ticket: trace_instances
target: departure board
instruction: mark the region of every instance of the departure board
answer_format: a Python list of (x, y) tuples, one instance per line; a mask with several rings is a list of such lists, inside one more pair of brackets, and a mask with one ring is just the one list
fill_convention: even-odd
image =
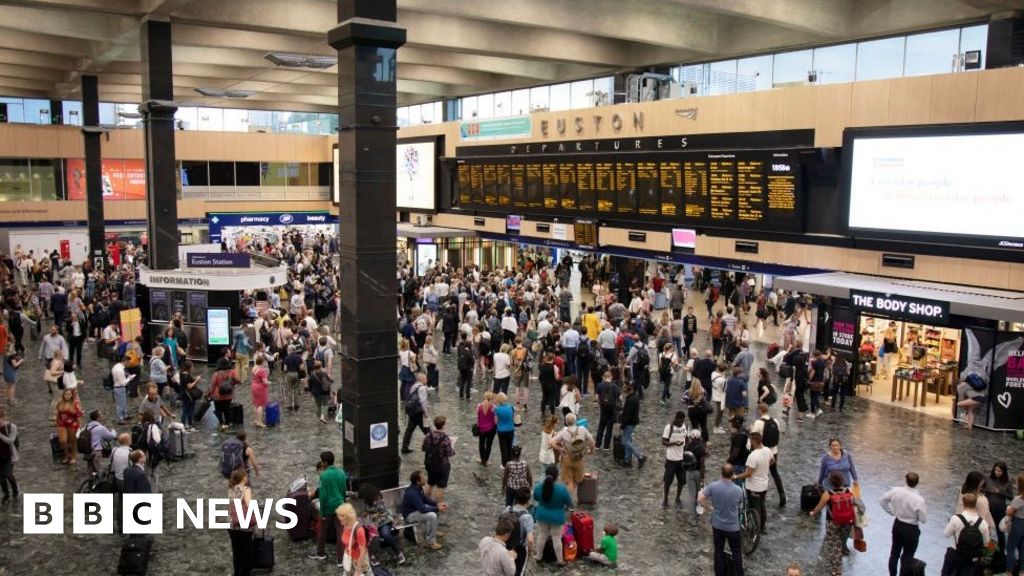
[(622, 214), (636, 214), (637, 204), (636, 165), (631, 162), (616, 162), (616, 178), (615, 183), (617, 206), (617, 213)]
[(708, 214), (709, 194), (708, 174), (707, 169), (708, 165), (706, 161), (689, 161), (684, 163), (684, 172), (683, 181), (684, 185), (685, 215), (687, 220), (697, 220), (702, 221), (706, 219)]
[(710, 221), (714, 223), (735, 221), (737, 201), (736, 195), (735, 154), (716, 154), (709, 157), (708, 168), (708, 175), (710, 202)]
[(544, 163), (542, 166), (542, 174), (544, 206), (547, 209), (556, 209), (560, 207), (559, 198), (559, 183), (558, 164), (554, 163)]
[(472, 203), (471, 194), (472, 187), (470, 177), (471, 165), (463, 162), (457, 165), (458, 199), (459, 206), (468, 206)]
[(498, 164), (496, 167), (496, 182), (498, 201), (498, 205), (504, 207), (512, 205), (511, 171), (509, 164)]
[(596, 210), (596, 193), (594, 169), (594, 162), (581, 162), (576, 163), (578, 200), (577, 207), (580, 212), (590, 212)]
[(595, 221), (589, 220), (577, 219), (574, 224), (574, 241), (580, 248), (595, 248), (597, 244), (597, 226)]
[(570, 162), (562, 162), (558, 164), (559, 170), (558, 176), (560, 184), (561, 208), (564, 210), (575, 211), (577, 208), (576, 165)]
[(644, 161), (636, 163), (636, 185), (638, 200), (638, 213), (644, 216), (657, 216), (660, 212), (660, 204), (658, 163), (653, 161)]
[(675, 161), (661, 161), (659, 166), (660, 174), (660, 215), (675, 218), (680, 214), (679, 209), (681, 201), (683, 186), (683, 175), (681, 162)]
[(482, 184), (484, 189), (484, 202), (488, 205), (498, 205), (496, 183), (496, 165), (492, 164), (483, 164)]
[(513, 207), (518, 208), (527, 208), (525, 172), (525, 164), (513, 164), (510, 166), (512, 185), (512, 193)]
[(478, 204), (485, 204), (484, 198), (483, 181), (483, 166), (479, 164), (472, 164), (470, 172), (471, 198), (473, 203)]
[(597, 204), (597, 212), (602, 213), (610, 213), (614, 212), (616, 203), (615, 184), (615, 170), (614, 163), (610, 162), (595, 162), (595, 184)]
[(764, 162), (760, 160), (741, 160), (736, 162), (736, 188), (737, 208), (736, 217), (740, 222), (749, 223), (761, 223), (764, 219)]
[(588, 219), (630, 222), (649, 222), (687, 227), (754, 228), (767, 231), (798, 232), (803, 230), (801, 169), (798, 149), (786, 150), (697, 151), (606, 153), (583, 153), (539, 156), (459, 159), (451, 168), (452, 203), (460, 209), (487, 211), (504, 210), (530, 218), (531, 213)]
[(542, 165), (538, 163), (526, 164), (526, 185), (527, 207), (538, 209), (544, 208), (543, 185), (543, 178)]

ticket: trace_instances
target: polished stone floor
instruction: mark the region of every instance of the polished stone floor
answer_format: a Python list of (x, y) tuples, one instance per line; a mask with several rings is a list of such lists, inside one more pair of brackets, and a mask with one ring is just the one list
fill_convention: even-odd
[[(905, 470), (917, 470), (930, 511), (918, 556), (928, 563), (930, 575), (938, 572), (946, 542), (940, 533), (953, 508), (958, 486), (968, 470), (988, 470), (994, 460), (1006, 460), (1015, 475), (1023, 465), (1024, 444), (1007, 435), (961, 429), (943, 420), (895, 407), (853, 398), (844, 412), (784, 428), (779, 465), (791, 499), (788, 508), (778, 509), (775, 493), (769, 495), (768, 533), (759, 550), (747, 558), (747, 574), (782, 575), (784, 566), (795, 559), (808, 568), (806, 574), (826, 574), (817, 562), (824, 526), (798, 512), (799, 486), (815, 480), (820, 456), (829, 437), (841, 437), (856, 459), (868, 508), (867, 553), (854, 553), (845, 565), (844, 574), (871, 576), (885, 573), (891, 523), (876, 502), (888, 487), (901, 483)], [(659, 406), (650, 394), (644, 405), (636, 440), (652, 460), (644, 470), (614, 468), (608, 455), (592, 456), (587, 464), (600, 474), (600, 501), (592, 510), (598, 527), (610, 519), (620, 524), (620, 573), (642, 575), (711, 574), (711, 532), (706, 519), (692, 527), (685, 512), (663, 511), (660, 507), (662, 455), (657, 436), (676, 408)], [(453, 385), (453, 358), (447, 356), (442, 363), (442, 390), (431, 412), (448, 414), (451, 433), (460, 436), (448, 498), (451, 508), (443, 519), (446, 546), (440, 553), (411, 551), (408, 564), (393, 570), (398, 575), (479, 575), (475, 546), (491, 530), (502, 502), (499, 466), (481, 467), (476, 462), (476, 446), (468, 431), (473, 406), (459, 401)], [(72, 535), (54, 536), (23, 536), (20, 502), (0, 508), (0, 574), (114, 574), (121, 537)], [(263, 430), (247, 427), (263, 469), (255, 483), (256, 497), (282, 497), (295, 477), (313, 474), (318, 452), (325, 449), (341, 450), (341, 433), (336, 424), (322, 425), (315, 420), (310, 399), (298, 413), (285, 412), (282, 426)], [(22, 429), (22, 459), (16, 470), (24, 492), (63, 492), (69, 509), (73, 490), (86, 474), (82, 462), (73, 470), (50, 459), (46, 410), (49, 399), (39, 377), (41, 366), (33, 357), (21, 371), (20, 404), (12, 409), (11, 419)], [(166, 466), (160, 484), (165, 497), (165, 524), (173, 524), (172, 498), (224, 497), (227, 485), (217, 471), (218, 448), (223, 439), (210, 415), (190, 438), (195, 457)], [(156, 538), (150, 574), (230, 574), (230, 550), (227, 534), (218, 531), (172, 530)], [(305, 559), (308, 543), (289, 543), (286, 534), (271, 531), (276, 537), (277, 574), (323, 574), (341, 572), (332, 564)], [(112, 400), (99, 386), (101, 370), (90, 345), (82, 390), (85, 410), (100, 408), (111, 414)], [(518, 437), (533, 464), (539, 444), (538, 389), (534, 388), (530, 412)], [(717, 436), (708, 469), (714, 471), (724, 458), (725, 437)], [(567, 574), (604, 573), (606, 569), (577, 563), (562, 571)], [(403, 464), (403, 477), (421, 463), (421, 455), (415, 454)], [(248, 390), (241, 390), (247, 417), (252, 413)], [(584, 404), (583, 414), (597, 419), (593, 402)], [(280, 379), (275, 377), (271, 397), (278, 396)], [(32, 357), (39, 342), (26, 342)]]

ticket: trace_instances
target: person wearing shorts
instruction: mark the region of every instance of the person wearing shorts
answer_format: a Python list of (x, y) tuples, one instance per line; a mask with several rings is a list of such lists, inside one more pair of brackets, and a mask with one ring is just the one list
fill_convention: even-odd
[[(561, 479), (571, 493), (575, 493), (576, 487), (583, 478), (585, 473), (585, 456), (594, 452), (595, 444), (593, 437), (586, 428), (577, 425), (576, 414), (570, 413), (565, 416), (565, 427), (550, 440), (550, 446), (560, 453)], [(574, 454), (573, 444), (577, 442), (581, 442), (582, 453)]]
[(440, 503), (444, 502), (444, 491), (448, 484), (451, 468), (450, 459), (454, 454), (452, 438), (448, 436), (444, 429), (446, 424), (446, 416), (436, 416), (434, 420), (434, 430), (425, 436), (422, 445), (424, 453), (424, 467), (427, 472), (427, 487), (425, 491), (426, 496)]

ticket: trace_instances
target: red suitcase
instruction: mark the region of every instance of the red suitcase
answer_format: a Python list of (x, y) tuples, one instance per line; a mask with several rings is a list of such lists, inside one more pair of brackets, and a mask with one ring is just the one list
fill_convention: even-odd
[(571, 524), (573, 528), (574, 536), (577, 543), (578, 557), (584, 557), (594, 550), (594, 523), (593, 518), (589, 513), (578, 511), (572, 513), (571, 518)]

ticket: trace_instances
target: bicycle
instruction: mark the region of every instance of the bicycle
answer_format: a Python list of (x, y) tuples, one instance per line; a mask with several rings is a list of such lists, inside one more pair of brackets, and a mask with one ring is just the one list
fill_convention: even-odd
[(745, 481), (736, 482), (744, 492), (739, 511), (739, 519), (741, 531), (741, 545), (744, 555), (750, 556), (757, 548), (759, 544), (761, 535), (761, 520), (759, 511), (755, 508), (750, 506), (748, 500), (747, 492), (745, 488)]

